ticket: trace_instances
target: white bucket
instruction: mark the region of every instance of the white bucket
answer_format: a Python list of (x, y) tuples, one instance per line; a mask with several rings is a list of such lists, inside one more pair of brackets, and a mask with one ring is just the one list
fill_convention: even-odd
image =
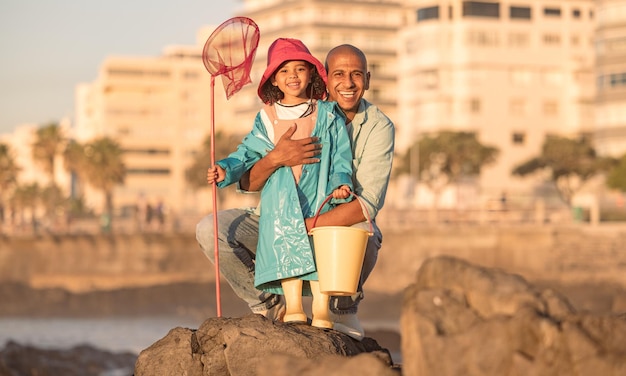
[[(313, 238), (314, 253), (319, 280), (320, 291), (330, 296), (348, 296), (356, 294), (360, 277), (368, 239), (372, 234), (372, 224), (368, 217), (370, 228), (369, 232), (364, 229), (346, 226), (326, 226), (314, 227), (323, 206), (333, 197), (329, 196), (322, 204), (316, 214), (312, 228), (309, 233)], [(358, 196), (352, 194), (363, 205)]]
[(325, 226), (314, 228), (310, 231), (313, 237), (315, 257), (319, 280), (320, 291), (330, 296), (347, 296), (356, 294), (367, 244), (370, 233), (364, 229), (342, 226)]

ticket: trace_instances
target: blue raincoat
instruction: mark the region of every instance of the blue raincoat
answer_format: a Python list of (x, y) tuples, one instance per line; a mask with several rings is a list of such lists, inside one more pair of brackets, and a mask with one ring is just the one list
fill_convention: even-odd
[[(299, 184), (296, 183), (290, 167), (281, 167), (270, 176), (261, 192), (259, 234), (255, 265), (255, 287), (273, 293), (283, 294), (280, 280), (295, 277), (305, 280), (318, 280), (311, 241), (306, 229), (304, 219), (314, 216), (319, 207), (332, 191), (342, 185), (348, 185), (353, 190), (351, 141), (347, 132), (344, 119), (335, 102), (317, 101), (317, 119), (312, 136), (318, 137), (322, 146), (319, 163), (303, 165)], [(225, 180), (217, 184), (220, 188), (235, 183), (260, 159), (275, 147), (268, 134), (260, 112), (256, 116), (253, 129), (243, 140), (237, 150), (224, 159), (216, 163), (227, 171)], [(325, 212), (336, 204), (347, 200), (333, 200), (320, 211)], [(304, 293), (310, 296), (310, 290), (305, 285)]]

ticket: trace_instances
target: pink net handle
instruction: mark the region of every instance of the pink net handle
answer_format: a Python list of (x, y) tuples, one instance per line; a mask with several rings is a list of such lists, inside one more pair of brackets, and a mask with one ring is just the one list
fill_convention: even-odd
[(260, 37), (259, 27), (252, 20), (246, 17), (234, 17), (221, 24), (210, 36), (204, 46), (202, 57), (205, 68), (213, 77), (221, 75), (227, 99), (229, 98), (247, 84), (251, 83), (250, 72), (258, 45)]

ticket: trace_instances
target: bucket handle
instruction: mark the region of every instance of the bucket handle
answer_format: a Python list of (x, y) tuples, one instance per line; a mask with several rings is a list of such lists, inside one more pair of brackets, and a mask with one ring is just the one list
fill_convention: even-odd
[[(350, 195), (354, 196), (357, 200), (363, 209), (365, 213), (367, 221), (369, 224), (370, 229), (369, 233), (369, 237), (373, 235), (373, 228), (371, 219), (367, 210), (361, 198), (354, 193), (350, 191)], [(320, 206), (315, 215), (313, 221), (312, 228), (314, 228), (320, 213), (325, 204), (327, 204), (332, 198), (332, 192), (323, 202)]]

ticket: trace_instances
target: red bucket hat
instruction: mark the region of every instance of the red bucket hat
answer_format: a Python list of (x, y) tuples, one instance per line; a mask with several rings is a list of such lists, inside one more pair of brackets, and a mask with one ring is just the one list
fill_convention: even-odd
[[(307, 47), (299, 39), (285, 38), (279, 38), (272, 43), (268, 50), (268, 58), (267, 67), (260, 81), (258, 88), (258, 95), (263, 101), (262, 92), (262, 88), (280, 66), (287, 61), (300, 60), (309, 62), (316, 67), (318, 73), (325, 83), (327, 83), (327, 76), (326, 71), (322, 63), (312, 55)], [(318, 100), (323, 98), (314, 98)]]

